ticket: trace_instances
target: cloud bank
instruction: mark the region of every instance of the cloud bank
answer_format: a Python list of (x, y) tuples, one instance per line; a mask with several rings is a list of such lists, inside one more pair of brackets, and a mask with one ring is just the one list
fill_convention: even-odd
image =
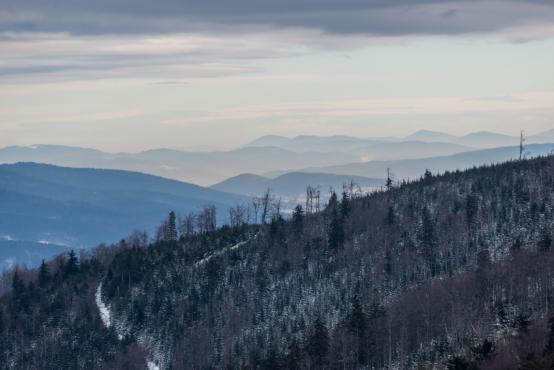
[(430, 0), (236, 0), (220, 1), (192, 0), (27, 0), (1, 0), (0, 5), (0, 32), (65, 32), (77, 34), (172, 33), (198, 31), (207, 32), (248, 30), (256, 27), (295, 28), (317, 29), (330, 34), (364, 34), (378, 36), (433, 35), (453, 35), (478, 32), (493, 32), (508, 28), (533, 24), (551, 24), (554, 14), (554, 2), (547, 0), (462, 0), (452, 1)]

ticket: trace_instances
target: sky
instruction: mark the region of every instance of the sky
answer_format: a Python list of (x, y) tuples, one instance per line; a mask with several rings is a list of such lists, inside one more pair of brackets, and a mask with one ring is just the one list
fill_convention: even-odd
[(221, 0), (217, 1), (185, 0), (0, 0), (0, 146), (16, 145), (55, 144), (91, 147), (109, 151), (136, 151), (161, 147), (182, 149), (231, 148), (266, 134), (293, 136), (300, 134), (330, 135), (339, 134), (366, 137), (405, 136), (423, 128), (457, 134), (486, 130), (516, 135), (522, 129), (531, 134), (554, 128), (554, 2), (547, 0), (468, 0), (450, 1), (428, 0)]

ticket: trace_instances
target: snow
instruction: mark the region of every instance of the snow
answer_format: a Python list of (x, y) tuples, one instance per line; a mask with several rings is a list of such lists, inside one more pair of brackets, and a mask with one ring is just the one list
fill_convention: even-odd
[(194, 267), (198, 267), (203, 265), (210, 261), (213, 258), (221, 255), (227, 252), (228, 251), (232, 251), (236, 250), (247, 243), (250, 240), (246, 240), (238, 243), (230, 247), (225, 248), (215, 252), (212, 254), (198, 261), (194, 264)]
[(96, 291), (95, 295), (95, 299), (98, 310), (99, 310), (101, 319), (103, 323), (107, 328), (111, 328), (111, 314), (108, 308), (102, 299), (102, 283), (100, 283)]
[[(100, 283), (97, 288), (95, 295), (95, 302), (100, 314), (101, 319), (105, 327), (110, 328), (113, 323), (118, 333), (118, 339), (122, 341), (123, 337), (121, 328), (122, 322), (119, 326), (117, 322), (112, 322), (112, 315), (109, 308), (103, 300), (102, 297), (102, 283)], [(161, 367), (154, 362), (149, 360), (147, 362), (147, 370), (161, 370)], [(141, 339), (139, 342), (143, 342)]]

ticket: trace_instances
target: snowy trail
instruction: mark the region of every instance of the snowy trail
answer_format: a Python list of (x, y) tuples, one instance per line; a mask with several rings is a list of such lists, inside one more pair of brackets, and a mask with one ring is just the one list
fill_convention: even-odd
[(102, 283), (100, 283), (96, 291), (95, 295), (95, 299), (96, 305), (99, 311), (101, 319), (103, 323), (107, 328), (111, 328), (111, 313), (109, 309), (103, 301), (102, 298)]
[[(102, 282), (100, 282), (95, 293), (95, 302), (99, 312), (102, 321), (105, 327), (109, 329), (112, 325), (117, 329), (118, 325), (114, 322), (114, 318), (107, 304), (102, 300)], [(254, 237), (238, 243), (232, 246), (224, 248), (196, 262), (193, 266), (196, 267), (203, 266), (213, 258), (224, 254), (230, 251), (236, 250), (246, 244), (253, 239), (257, 238), (257, 233)], [(161, 370), (161, 367), (153, 361), (147, 359), (147, 370)], [(118, 332), (118, 339), (122, 341), (123, 336)]]
[[(103, 323), (106, 328), (110, 328), (112, 325), (112, 315), (110, 310), (103, 300), (102, 297), (102, 283), (100, 283), (95, 293), (95, 302), (100, 314), (101, 319)], [(160, 367), (153, 362), (154, 361), (147, 360), (147, 370), (160, 370)], [(124, 339), (122, 335), (118, 333), (118, 339), (120, 340)]]
[(230, 251), (239, 249), (241, 247), (246, 244), (251, 240), (257, 238), (257, 233), (254, 237), (238, 243), (232, 246), (224, 248), (198, 261), (192, 266), (197, 267), (198, 267), (203, 265), (210, 261), (213, 258), (222, 255), (227, 252)]

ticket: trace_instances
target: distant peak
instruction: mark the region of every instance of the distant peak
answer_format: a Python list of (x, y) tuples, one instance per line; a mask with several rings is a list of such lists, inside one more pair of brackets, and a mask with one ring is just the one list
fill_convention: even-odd
[(456, 136), (446, 133), (437, 131), (425, 130), (419, 130), (412, 134), (405, 137), (404, 140), (425, 140), (442, 141), (446, 141), (451, 140), (456, 138)]

